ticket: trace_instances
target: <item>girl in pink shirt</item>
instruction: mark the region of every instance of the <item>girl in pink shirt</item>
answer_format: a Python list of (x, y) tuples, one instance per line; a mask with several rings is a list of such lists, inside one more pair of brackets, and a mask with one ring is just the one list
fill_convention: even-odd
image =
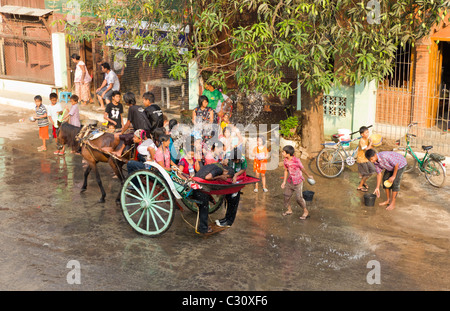
[(283, 216), (292, 215), (292, 209), (290, 205), (290, 200), (293, 194), (296, 193), (296, 199), (297, 203), (303, 208), (303, 213), (300, 219), (303, 220), (309, 218), (309, 213), (307, 209), (305, 200), (303, 198), (303, 193), (302, 189), (303, 183), (304, 178), (302, 172), (304, 172), (310, 179), (311, 177), (306, 171), (303, 165), (300, 160), (294, 156), (295, 150), (292, 146), (288, 145), (283, 148), (282, 154), (284, 158), (284, 167), (285, 167), (283, 183), (282, 182), (281, 188), (284, 189), (284, 201), (287, 211), (283, 213)]
[(171, 160), (170, 155), (170, 151), (169, 147), (170, 143), (170, 137), (167, 135), (163, 135), (159, 137), (160, 145), (156, 151), (155, 154), (155, 161), (165, 169), (165, 170), (170, 172), (172, 166), (176, 166), (176, 164)]

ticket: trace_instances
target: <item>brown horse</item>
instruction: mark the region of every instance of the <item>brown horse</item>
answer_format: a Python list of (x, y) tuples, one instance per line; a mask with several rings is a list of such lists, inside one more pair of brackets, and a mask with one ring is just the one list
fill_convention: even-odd
[[(87, 180), (90, 172), (93, 170), (95, 174), (96, 180), (102, 194), (102, 195), (98, 202), (103, 204), (105, 201), (106, 193), (103, 187), (99, 172), (97, 166), (97, 162), (104, 162), (109, 164), (120, 181), (122, 186), (124, 182), (124, 177), (122, 173), (122, 167), (125, 162), (115, 157), (111, 156), (108, 152), (102, 151), (102, 148), (109, 147), (113, 150), (116, 148), (121, 141), (114, 137), (114, 134), (110, 133), (104, 133), (100, 136), (96, 138), (89, 138), (90, 136), (84, 127), (80, 134), (80, 129), (67, 123), (63, 123), (60, 128), (57, 140), (58, 144), (63, 144), (76, 141), (78, 148), (81, 146), (81, 154), (88, 164), (88, 165), (84, 173), (84, 182), (80, 192), (86, 191), (87, 187)], [(115, 202), (120, 201), (120, 190), (119, 192)], [(130, 155), (131, 151), (126, 154)], [(72, 148), (76, 148), (73, 145)]]

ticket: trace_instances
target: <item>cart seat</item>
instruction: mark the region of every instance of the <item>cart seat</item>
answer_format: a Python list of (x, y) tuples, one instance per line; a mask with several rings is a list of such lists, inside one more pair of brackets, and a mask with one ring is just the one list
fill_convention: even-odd
[(431, 149), (434, 147), (431, 145), (424, 145), (423, 144), (422, 149), (426, 151)]

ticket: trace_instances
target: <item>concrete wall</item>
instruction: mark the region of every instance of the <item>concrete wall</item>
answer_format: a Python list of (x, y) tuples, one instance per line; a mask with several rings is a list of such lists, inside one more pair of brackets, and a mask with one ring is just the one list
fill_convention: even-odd
[(375, 82), (363, 82), (353, 86), (344, 86), (333, 88), (327, 95), (341, 97), (345, 97), (347, 100), (347, 106), (345, 116), (336, 116), (324, 115), (324, 132), (325, 136), (330, 136), (338, 132), (338, 129), (349, 129), (353, 132), (358, 130), (362, 125), (366, 126), (373, 125), (375, 121), (376, 103), (376, 96), (377, 90)]
[(376, 107), (377, 85), (375, 81), (369, 82), (363, 82), (354, 86), (354, 96), (353, 117), (352, 130), (357, 131), (361, 126), (365, 126), (374, 125), (375, 121)]
[(28, 94), (37, 95), (39, 94), (43, 96), (47, 95), (51, 93), (52, 86), (50, 85), (21, 81), (5, 79), (0, 79), (0, 91), (4, 91), (8, 92)]
[(334, 88), (324, 95), (347, 98), (347, 106), (345, 116), (340, 116), (336, 111), (337, 115), (335, 116), (326, 114), (325, 105), (324, 106), (324, 135), (327, 136), (337, 133), (338, 129), (352, 129), (352, 117), (354, 97), (354, 86), (342, 86)]

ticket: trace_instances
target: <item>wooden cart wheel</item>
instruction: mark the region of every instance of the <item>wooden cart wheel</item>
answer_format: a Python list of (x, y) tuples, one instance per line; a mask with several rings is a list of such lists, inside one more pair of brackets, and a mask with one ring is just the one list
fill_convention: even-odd
[(173, 222), (174, 214), (174, 200), (170, 188), (159, 174), (148, 170), (140, 170), (135, 172), (125, 180), (121, 193), (121, 204), (124, 215), (129, 224), (138, 232), (147, 236), (154, 237), (158, 236), (167, 231)]
[[(209, 203), (209, 214), (211, 214), (215, 212), (222, 206), (225, 195), (210, 195), (211, 199)], [(184, 198), (182, 198), (182, 200), (184, 204), (187, 208), (193, 212), (197, 213), (198, 209), (197, 204)]]

